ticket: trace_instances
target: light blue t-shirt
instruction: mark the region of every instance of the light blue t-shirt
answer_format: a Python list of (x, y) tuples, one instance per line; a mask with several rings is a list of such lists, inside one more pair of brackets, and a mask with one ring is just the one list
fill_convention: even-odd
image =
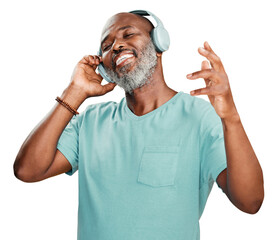
[(125, 96), (119, 103), (110, 101), (90, 105), (85, 111), (72, 119), (61, 135), (57, 147), (72, 165), (72, 170), (66, 173), (71, 175), (78, 170), (79, 182), (78, 240), (200, 240), (199, 221), (205, 206), (208, 196), (219, 173), (227, 167), (223, 130), (221, 120), (210, 103), (202, 99), (180, 91), (168, 101), (156, 109), (142, 116), (135, 115), (127, 106)]

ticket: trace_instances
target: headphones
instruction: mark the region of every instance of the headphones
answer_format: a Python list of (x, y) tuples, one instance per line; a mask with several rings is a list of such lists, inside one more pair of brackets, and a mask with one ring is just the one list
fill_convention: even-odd
[[(167, 50), (168, 50), (170, 43), (170, 39), (169, 35), (167, 31), (164, 27), (163, 24), (159, 18), (149, 11), (143, 10), (135, 10), (128, 13), (131, 13), (136, 14), (142, 16), (151, 16), (155, 20), (157, 25), (152, 30), (150, 34), (151, 36), (152, 41), (155, 47), (157, 52), (163, 52)], [(103, 63), (98, 64), (98, 70), (100, 74), (106, 81), (114, 83), (107, 75), (106, 71), (105, 71)], [(98, 53), (99, 56), (103, 55), (102, 54), (101, 48), (100, 46)]]

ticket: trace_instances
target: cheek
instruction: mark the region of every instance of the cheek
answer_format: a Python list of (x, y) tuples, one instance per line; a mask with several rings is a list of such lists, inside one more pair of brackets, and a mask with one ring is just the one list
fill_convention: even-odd
[(137, 51), (138, 55), (139, 57), (140, 55), (142, 52), (142, 50), (143, 52), (145, 48), (149, 43), (150, 39), (147, 39), (147, 41), (141, 41), (137, 42), (137, 47), (138, 53)]
[(112, 60), (110, 52), (106, 52), (102, 54), (102, 57), (103, 63), (106, 67), (111, 68), (112, 66), (112, 62), (111, 64)]

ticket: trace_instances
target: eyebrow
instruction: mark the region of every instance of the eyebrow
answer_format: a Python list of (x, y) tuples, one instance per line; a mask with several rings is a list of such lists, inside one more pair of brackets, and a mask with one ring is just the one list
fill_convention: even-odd
[[(127, 25), (125, 26), (124, 26), (118, 29), (118, 31), (120, 31), (130, 28), (135, 28), (133, 26)], [(101, 42), (101, 46), (102, 48), (102, 44), (106, 41), (109, 36), (109, 33)]]

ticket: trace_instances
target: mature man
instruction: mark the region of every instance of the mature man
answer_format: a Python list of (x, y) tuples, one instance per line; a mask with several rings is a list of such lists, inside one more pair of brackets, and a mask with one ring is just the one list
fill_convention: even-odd
[[(173, 90), (166, 85), (162, 69), (162, 52), (157, 51), (150, 34), (154, 27), (148, 20), (138, 14), (128, 13), (119, 13), (109, 19), (102, 33), (101, 56), (86, 55), (77, 65), (73, 73), (71, 82), (47, 117), (34, 129), (23, 144), (14, 163), (15, 176), (25, 182), (37, 182), (62, 173), (72, 175), (78, 168), (79, 174), (79, 190), (78, 239), (116, 240), (153, 239), (163, 240), (199, 239), (199, 219), (202, 214), (209, 194), (215, 181), (235, 206), (245, 212), (253, 214), (258, 211), (264, 198), (263, 179), (261, 167), (244, 130), (232, 96), (227, 76), (220, 59), (206, 41), (203, 48), (199, 48), (199, 53), (210, 61), (202, 61), (202, 70), (186, 75), (189, 80), (204, 78), (207, 87), (193, 91), (191, 95)], [(125, 90), (125, 97), (118, 103), (112, 101), (90, 105), (82, 114), (73, 116), (80, 105), (89, 97), (101, 96), (113, 90), (117, 84)], [(100, 63), (104, 64), (107, 74), (115, 83), (101, 84), (103, 78), (95, 71)], [(202, 94), (207, 94), (211, 103), (194, 96)]]

